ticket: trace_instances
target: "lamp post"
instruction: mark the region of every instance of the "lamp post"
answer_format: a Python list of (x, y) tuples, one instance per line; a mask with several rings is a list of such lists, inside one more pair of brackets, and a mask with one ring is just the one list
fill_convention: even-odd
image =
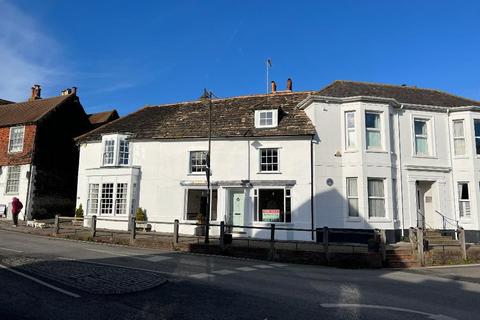
[(208, 149), (206, 157), (206, 169), (205, 174), (206, 172), (207, 188), (207, 209), (205, 221), (205, 243), (208, 244), (209, 242), (209, 228), (210, 224), (211, 204), (211, 186), (210, 182), (211, 170), (210, 162), (211, 146), (212, 121), (211, 114), (212, 100), (211, 102), (212, 96), (212, 92), (210, 92), (206, 89), (204, 89), (204, 94), (199, 98), (204, 106), (208, 106), (209, 127), (208, 134)]

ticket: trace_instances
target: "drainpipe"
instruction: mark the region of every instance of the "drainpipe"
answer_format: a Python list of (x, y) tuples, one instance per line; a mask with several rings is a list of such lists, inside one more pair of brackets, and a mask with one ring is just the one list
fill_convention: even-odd
[[(404, 220), (404, 210), (403, 183), (403, 176), (402, 155), (401, 143), (400, 124), (400, 112), (398, 112), (397, 115), (397, 121), (398, 141), (398, 145), (399, 147), (398, 152), (398, 156), (400, 171), (399, 169), (400, 187), (400, 200), (401, 204), (399, 207), (398, 199), (397, 202), (397, 211), (400, 207), (401, 208), (401, 234), (402, 238), (405, 236), (404, 231), (405, 227)], [(400, 111), (402, 111), (404, 107), (403, 103), (400, 107)], [(397, 180), (397, 185), (398, 183), (398, 178)]]
[(450, 120), (450, 108), (447, 108), (447, 123), (448, 137), (449, 153), (449, 157), (451, 169), (451, 177), (452, 193), (453, 197), (452, 198), (452, 202), (455, 221), (460, 221), (458, 220), (457, 219), (457, 215), (455, 199), (455, 188), (453, 170), (453, 159), (452, 152), (454, 152), (452, 148), (451, 141)]
[(314, 199), (315, 201), (314, 192), (314, 159), (313, 150), (314, 138), (312, 135), (310, 146), (310, 176), (311, 182), (310, 180), (311, 186), (311, 198), (310, 202), (311, 208), (311, 226), (312, 232), (311, 237), (312, 241), (315, 240), (315, 231), (312, 231), (315, 229), (314, 218)]

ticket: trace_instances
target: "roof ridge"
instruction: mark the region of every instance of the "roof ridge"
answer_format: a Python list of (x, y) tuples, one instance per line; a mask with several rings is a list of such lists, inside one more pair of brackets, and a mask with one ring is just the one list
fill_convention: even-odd
[[(277, 92), (273, 94), (272, 93), (264, 94), (257, 94), (249, 95), (235, 96), (223, 98), (216, 98), (212, 99), (212, 102), (229, 100), (234, 99), (241, 99), (257, 97), (263, 97), (261, 96), (268, 98), (283, 95), (305, 94), (318, 92), (314, 90), (308, 90), (307, 91), (303, 91), (281, 92)], [(149, 108), (164, 107), (182, 105), (193, 104), (197, 104), (202, 102), (198, 100), (192, 100), (190, 101), (185, 101), (173, 103), (160, 104), (154, 105), (148, 105), (143, 108)]]
[(354, 83), (359, 84), (374, 85), (388, 87), (398, 88), (403, 89), (407, 89), (423, 91), (429, 91), (447, 95), (461, 99), (477, 103), (479, 103), (480, 105), (480, 101), (469, 98), (455, 94), (442, 90), (431, 88), (427, 88), (414, 86), (400, 85), (382, 83), (374, 82), (363, 81), (345, 80), (334, 80), (331, 84), (319, 91), (322, 91), (330, 87), (336, 83), (340, 82), (341, 83)]

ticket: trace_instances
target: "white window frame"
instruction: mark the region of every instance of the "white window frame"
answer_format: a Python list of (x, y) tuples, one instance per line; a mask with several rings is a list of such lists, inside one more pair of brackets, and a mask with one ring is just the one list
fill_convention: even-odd
[[(364, 114), (365, 119), (364, 123), (365, 127), (365, 148), (369, 151), (383, 151), (384, 149), (384, 143), (383, 138), (384, 140), (383, 127), (383, 112), (381, 111), (370, 110), (366, 110)], [(380, 136), (380, 146), (369, 146), (368, 143), (368, 132), (378, 132)], [(368, 128), (366, 118), (367, 118), (367, 114), (374, 114), (378, 116), (379, 118), (379, 128)]]
[[(292, 187), (260, 187), (258, 188), (254, 188), (253, 191), (254, 192), (252, 208), (253, 210), (253, 218), (255, 223), (281, 224), (288, 224), (293, 223), (294, 211), (293, 213), (292, 191)], [(259, 221), (259, 194), (260, 190), (273, 190), (271, 189), (278, 190), (283, 190), (284, 196), (284, 202), (283, 200), (284, 208), (284, 221)], [(290, 199), (290, 221), (287, 221), (287, 198)]]
[(473, 119), (474, 123), (473, 124), (473, 131), (475, 139), (474, 141), (475, 151), (475, 155), (476, 153), (477, 157), (480, 157), (480, 147), (477, 151), (477, 139), (480, 140), (480, 135), (476, 135), (475, 128), (475, 122), (476, 122), (480, 123), (480, 119), (476, 118), (478, 119)]
[[(102, 137), (102, 156), (101, 163), (103, 167), (107, 167), (126, 166), (130, 165), (131, 161), (132, 153), (132, 145), (128, 139), (128, 135), (113, 134), (115, 135), (106, 135)], [(105, 161), (107, 142), (113, 142), (113, 158), (112, 162), (105, 163)], [(121, 150), (121, 144), (124, 143), (124, 148), (125, 149)], [(128, 157), (125, 163), (125, 154)]]
[[(87, 198), (86, 215), (97, 215), (98, 213), (99, 204), (100, 196), (100, 185), (102, 184), (96, 183), (88, 183), (87, 189)], [(95, 208), (95, 210), (91, 209)]]
[[(25, 130), (25, 126), (17, 126), (13, 127), (10, 127), (9, 132), (9, 138), (8, 153), (19, 153), (23, 151), (24, 145)], [(18, 135), (22, 137), (16, 137), (17, 133), (14, 132), (17, 130), (21, 130), (21, 133)]]
[[(458, 181), (457, 184), (458, 207), (459, 211), (459, 218), (463, 220), (467, 220), (471, 219), (471, 209), (472, 211), (471, 204), (471, 192), (470, 183), (467, 181)], [(468, 199), (461, 199), (461, 194), (460, 196), (459, 191), (460, 185), (467, 185), (468, 197)]]
[[(19, 193), (21, 176), (22, 169), (21, 171), (21, 166), (9, 166), (7, 172), (7, 179), (5, 185), (5, 194), (11, 195), (15, 195)], [(12, 183), (15, 187), (16, 184), (16, 188), (14, 190), (10, 190)], [(17, 171), (18, 169), (18, 172), (13, 172), (13, 170)]]
[[(386, 208), (387, 202), (386, 203), (387, 197), (386, 190), (386, 180), (385, 178), (375, 177), (368, 177), (367, 180), (367, 189), (366, 187), (367, 198), (368, 216), (369, 220), (384, 220), (388, 218), (387, 216), (387, 212)], [(368, 184), (370, 180), (373, 180), (382, 181), (383, 185), (383, 197), (377, 196), (370, 196), (368, 188)], [(377, 216), (371, 216), (370, 213), (370, 200), (383, 200), (383, 207), (384, 215), (379, 217)]]
[[(280, 148), (276, 147), (266, 147), (262, 148), (259, 148), (259, 173), (280, 173)], [(265, 150), (276, 150), (277, 154), (277, 159), (276, 166), (277, 164), (277, 170), (262, 170), (262, 151), (264, 151)], [(271, 164), (275, 164), (276, 163), (273, 163)], [(265, 164), (268, 165), (268, 163)]]
[[(352, 110), (348, 110), (350, 111), (345, 111), (344, 115), (345, 137), (345, 150), (349, 151), (356, 150), (357, 148), (357, 141), (356, 120), (356, 111)], [(348, 124), (348, 117), (350, 114), (353, 115), (353, 128), (350, 128)], [(350, 133), (353, 132), (353, 141), (350, 140), (350, 137), (349, 133)]]
[[(433, 141), (432, 132), (432, 119), (427, 117), (414, 116), (412, 122), (413, 144), (413, 155), (417, 157), (429, 157), (433, 156), (433, 146), (432, 139)], [(427, 148), (428, 148), (427, 153), (417, 153), (417, 138), (426, 138)], [(415, 123), (418, 122), (424, 122), (426, 126), (426, 134), (417, 134), (415, 128)]]
[[(467, 147), (466, 143), (465, 126), (465, 119), (453, 119), (452, 122), (452, 130), (453, 144), (453, 148), (454, 156), (459, 157), (466, 156), (466, 151)], [(464, 148), (463, 153), (457, 153), (457, 151), (455, 147), (455, 142), (458, 141), (462, 141), (463, 139)], [(463, 135), (459, 136), (455, 136), (455, 123), (461, 123), (462, 127)]]
[[(359, 195), (358, 181), (358, 177), (346, 177), (346, 181), (345, 192), (347, 200), (347, 218), (350, 219), (358, 219), (360, 218)], [(351, 179), (355, 179), (356, 183), (356, 187), (357, 193), (358, 194), (354, 195), (349, 194), (348, 181)], [(351, 215), (349, 200), (356, 200), (357, 202), (357, 215)]]
[[(194, 175), (205, 175), (207, 166), (207, 155), (208, 151), (204, 150), (192, 150), (188, 152), (188, 170), (189, 174)], [(203, 153), (205, 157), (205, 165), (204, 170), (198, 171), (193, 171), (193, 168), (194, 166), (192, 162), (192, 155), (196, 153)], [(204, 166), (201, 165), (195, 165), (195, 166), (200, 168)]]
[[(133, 209), (132, 205), (133, 201), (137, 201), (132, 199), (133, 193), (132, 189), (130, 189), (131, 185), (130, 181), (116, 181), (116, 179), (100, 180), (100, 181), (95, 179), (87, 184), (87, 215), (95, 215), (105, 217), (123, 217), (127, 218), (129, 213), (134, 214), (136, 213), (129, 209), (129, 204)], [(103, 186), (112, 184), (112, 200), (111, 213), (102, 213), (103, 190)], [(98, 185), (98, 190), (97, 199), (92, 199), (97, 201), (96, 208), (97, 208), (96, 212), (91, 211), (92, 206), (90, 202), (92, 200), (90, 191), (91, 191), (90, 186), (92, 185)], [(123, 185), (124, 197), (120, 198), (118, 197), (119, 185)], [(119, 212), (118, 207), (119, 203), (118, 201), (119, 199), (123, 201), (122, 212)], [(137, 183), (134, 183), (136, 188)]]
[[(258, 128), (274, 128), (278, 126), (278, 109), (269, 109), (267, 110), (255, 110), (255, 127)], [(271, 113), (272, 124), (261, 124), (261, 118), (262, 114), (266, 114), (267, 113)]]

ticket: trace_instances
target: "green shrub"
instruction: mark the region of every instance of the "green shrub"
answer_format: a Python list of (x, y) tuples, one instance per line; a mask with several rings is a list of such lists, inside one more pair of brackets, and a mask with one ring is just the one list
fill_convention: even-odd
[(84, 211), (81, 203), (77, 209), (76, 209), (75, 213), (75, 217), (78, 218), (83, 218), (84, 215)]
[(141, 207), (137, 208), (136, 213), (136, 217), (135, 215), (136, 221), (147, 221), (147, 218), (145, 210), (144, 211)]

